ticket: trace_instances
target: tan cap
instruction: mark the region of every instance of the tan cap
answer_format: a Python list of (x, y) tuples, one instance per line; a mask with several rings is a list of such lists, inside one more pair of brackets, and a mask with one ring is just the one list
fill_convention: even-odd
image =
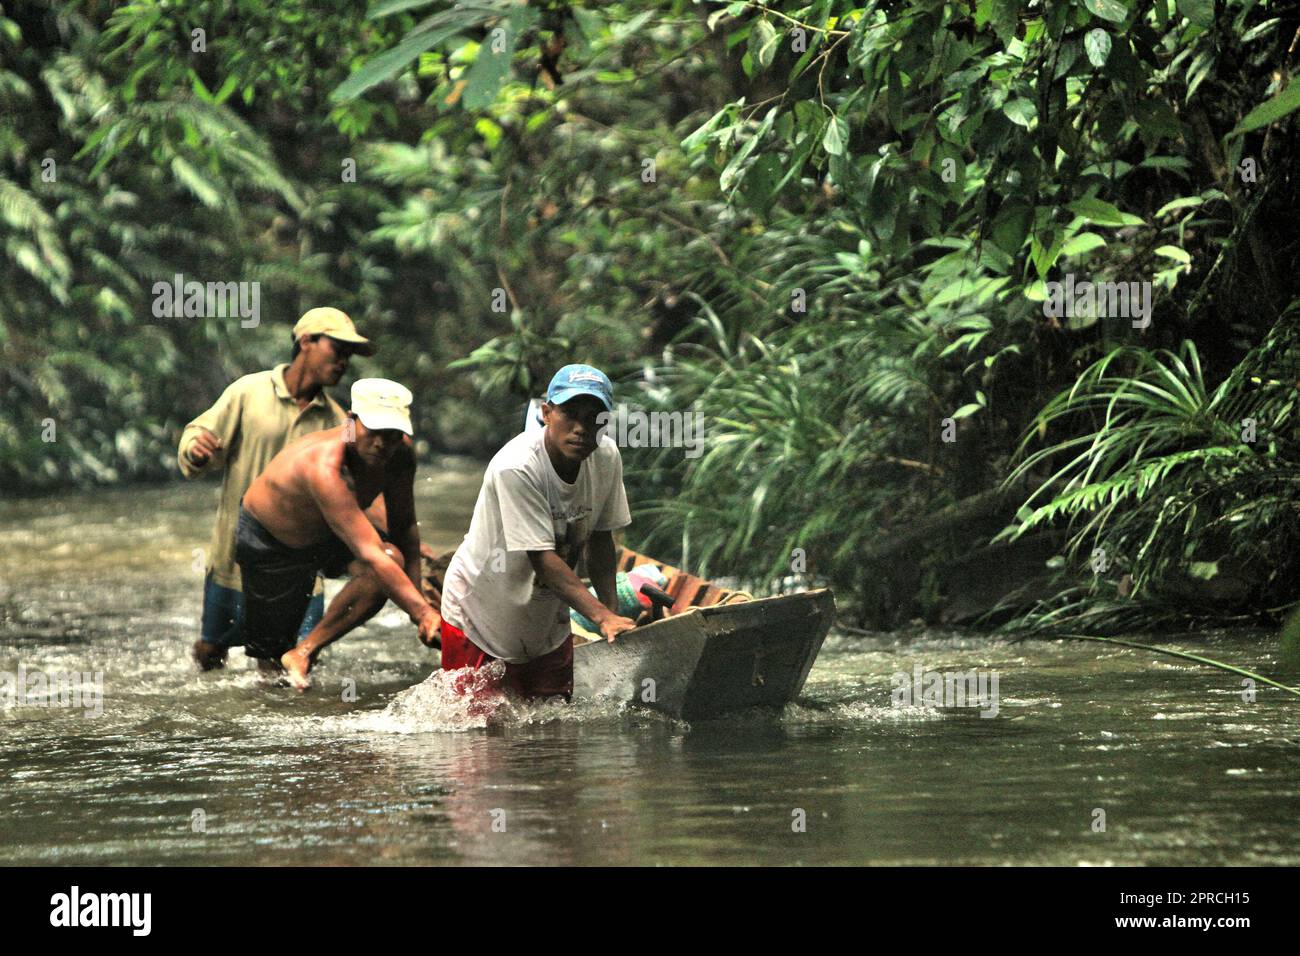
[(346, 313), (332, 307), (317, 307), (309, 310), (299, 319), (293, 329), (293, 340), (297, 343), (303, 336), (322, 334), (353, 346), (358, 354), (369, 356), (374, 354), (374, 348), (368, 339), (358, 334), (352, 321)]
[(380, 378), (358, 379), (351, 387), (351, 410), (367, 428), (373, 430), (398, 429), (410, 436), (414, 436), (409, 410), (413, 395), (407, 388), (393, 381)]

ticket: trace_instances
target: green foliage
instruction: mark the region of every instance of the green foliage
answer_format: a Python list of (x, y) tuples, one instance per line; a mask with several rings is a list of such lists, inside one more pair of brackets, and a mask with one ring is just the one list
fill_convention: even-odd
[[(351, 0), (140, 0), (115, 7), (85, 0), (51, 11), (23, 8), (0, 19), (0, 261), (9, 294), (0, 303), (1, 479), (31, 486), (166, 474), (177, 429), (235, 376), (284, 357), (289, 323), (305, 308), (327, 302), (349, 309), (381, 348), (368, 369), (411, 383), (421, 432), (434, 447), (486, 452), (516, 429), (522, 404), (563, 361), (595, 361), (616, 374), (622, 398), (648, 409), (703, 412), (708, 444), (697, 460), (676, 449), (628, 449), (640, 544), (708, 572), (783, 579), (794, 548), (848, 600), (882, 570), (862, 556), (935, 512), (1015, 478), (1044, 484), (1016, 533), (1067, 527), (1076, 561), (1103, 535), (1147, 608), (1191, 606), (1166, 596), (1191, 569), (1258, 552), (1263, 570), (1250, 601), (1287, 601), (1286, 557), (1250, 537), (1290, 543), (1284, 497), (1291, 470), (1282, 308), (1299, 296), (1297, 249), (1273, 238), (1293, 230), (1297, 117), (1287, 12), (1281, 1), (797, 0), (790, 2), (379, 0), (367, 9)], [(150, 290), (174, 274), (263, 282), (263, 327), (153, 319)], [(1112, 317), (1055, 314), (1048, 285), (1070, 273), (1098, 281), (1152, 281), (1155, 310), (1146, 329)], [(914, 557), (943, 592), (935, 567), (972, 542), (941, 534)], [(1232, 421), (1260, 414), (1260, 444), (1234, 446)], [(49, 416), (61, 423), (57, 442), (41, 443), (37, 424)], [(40, 179), (44, 156), (58, 160), (57, 181)]]
[[(0, 254), (7, 296), (0, 303), (0, 395), (9, 411), (0, 430), (0, 482), (13, 487), (113, 481), (172, 473), (178, 428), (237, 375), (287, 358), (287, 325), (306, 302), (329, 301), (351, 308), (351, 294), (333, 281), (345, 274), (317, 251), (321, 234), (353, 232), (335, 191), (306, 183), (303, 166), (288, 174), (279, 137), (286, 108), (305, 106), (304, 88), (320, 79), (341, 24), (359, 21), (341, 1), (328, 10), (302, 4), (136, 3), (109, 11), (94, 3), (66, 5), (56, 13), (28, 4), (0, 21)], [(179, 274), (202, 281), (258, 281), (268, 322), (257, 331), (242, 330), (236, 322), (156, 318), (153, 285)], [(384, 275), (362, 258), (348, 284), (365, 291)], [(325, 113), (295, 122), (312, 126), (322, 140), (344, 143)], [(194, 50), (190, 30), (201, 23), (207, 30), (206, 50)]]
[[(1262, 89), (1279, 40), (1259, 4), (1228, 4), (1236, 35), (1207, 42), (1200, 8), (1133, 14), (1120, 4), (1000, 5), (980, 5), (972, 21), (955, 5), (913, 4), (903, 10), (816, 3), (782, 8), (782, 25), (800, 24), (811, 37), (805, 56), (777, 54), (778, 94), (749, 107), (747, 96), (722, 105), (682, 140), (695, 170), (712, 170), (729, 205), (759, 220), (733, 269), (717, 269), (769, 305), (755, 311), (742, 290), (731, 304), (703, 295), (689, 347), (671, 347), (655, 381), (672, 383), (668, 406), (699, 402), (711, 429), (706, 457), (690, 464), (659, 454), (645, 491), (659, 490), (647, 546), (680, 551), (694, 564), (769, 581), (786, 573), (792, 548), (805, 548), (815, 574), (853, 593), (874, 570), (860, 561), (873, 541), (998, 480), (1032, 410), (1099, 354), (1158, 355), (1113, 344), (1142, 336), (1127, 323), (1042, 314), (1047, 282), (1072, 270), (1100, 280), (1150, 277), (1156, 289), (1154, 335), (1176, 347), (1196, 320), (1217, 257), (1257, 229), (1239, 184), (1223, 175), (1243, 152), (1193, 151), (1189, 122), (1228, 133), (1255, 98), (1245, 77), (1215, 74), (1211, 62), (1229, 43)], [(1152, 495), (1187, 465), (1220, 453), (1196, 448), (1080, 489), (1046, 506), (1034, 528), (1058, 511), (1102, 509), (1091, 532), (1127, 499)], [(1257, 339), (1279, 311), (1277, 286), (1215, 318)], [(1175, 513), (1144, 529), (1141, 556), (1171, 573), (1178, 560)], [(1189, 396), (1136, 393), (1133, 402), (1165, 400), (1170, 431), (1194, 427)], [(759, 20), (729, 7), (714, 20), (753, 40)], [(959, 421), (965, 437), (953, 448), (936, 440), (942, 419)], [(807, 317), (779, 308), (797, 287), (808, 294)], [(1022, 479), (1051, 456), (1041, 455), (1015, 474)], [(730, 255), (735, 229), (714, 235)], [(766, 66), (751, 54), (749, 68), (757, 79)], [(1233, 546), (1250, 550), (1243, 523)]]
[[(1012, 484), (1050, 464), (1050, 474), (1002, 535), (1012, 539), (1057, 522), (1069, 527), (1066, 555), (1080, 569), (1099, 548), (1112, 568), (1095, 579), (1088, 596), (1114, 595), (1114, 580), (1126, 573), (1137, 603), (1130, 602), (1129, 618), (1147, 613), (1162, 620), (1171, 609), (1182, 620), (1222, 615), (1222, 595), (1207, 593), (1200, 584), (1218, 577), (1222, 564), (1231, 566), (1244, 586), (1235, 603), (1266, 619), (1295, 596), (1300, 520), (1295, 494), (1300, 482), (1300, 447), (1295, 443), (1296, 371), (1300, 364), (1300, 300), (1294, 301), (1265, 339), (1213, 390), (1206, 386), (1195, 344), (1186, 341), (1179, 354), (1118, 347), (1085, 370), (1075, 385), (1053, 398), (1039, 414), (1025, 439), (1026, 446), (1045, 435), (1068, 435), (1027, 455), (1007, 480)], [(1071, 624), (1097, 608), (1076, 597), (1040, 609), (1031, 622), (1042, 627)], [(1113, 603), (1105, 611), (1112, 625), (1121, 621)]]

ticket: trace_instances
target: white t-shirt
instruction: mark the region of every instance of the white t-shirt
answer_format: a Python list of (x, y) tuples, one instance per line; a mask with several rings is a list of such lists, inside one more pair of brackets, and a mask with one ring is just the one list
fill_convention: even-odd
[(528, 550), (554, 550), (573, 568), (592, 533), (626, 527), (631, 520), (623, 483), (621, 453), (611, 436), (602, 435), (594, 452), (581, 464), (576, 482), (568, 484), (558, 476), (543, 444), (544, 429), (518, 434), (495, 455), (487, 469), (468, 532), (445, 574), (441, 612), (447, 621), (464, 631), (475, 645), (494, 657), (516, 664), (540, 657), (559, 647), (570, 633), (569, 608), (558, 595), (536, 582)]

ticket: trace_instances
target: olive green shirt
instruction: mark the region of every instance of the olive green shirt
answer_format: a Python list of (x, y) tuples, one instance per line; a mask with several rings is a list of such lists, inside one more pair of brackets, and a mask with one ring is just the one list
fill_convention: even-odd
[[(340, 425), (346, 417), (342, 407), (321, 389), (310, 404), (300, 410), (285, 381), (286, 363), (269, 370), (246, 375), (230, 385), (213, 406), (189, 423), (184, 430), (178, 447), (178, 463), (183, 474), (189, 479), (225, 467), (218, 510), (205, 568), (218, 585), (241, 590), (239, 570), (235, 560), (235, 543), (239, 506), (245, 491), (275, 456), (292, 439)], [(204, 467), (195, 466), (186, 455), (202, 428), (218, 437), (222, 445)]]

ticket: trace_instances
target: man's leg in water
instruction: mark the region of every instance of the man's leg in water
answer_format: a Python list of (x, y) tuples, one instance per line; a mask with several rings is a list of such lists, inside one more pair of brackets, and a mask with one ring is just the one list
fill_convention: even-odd
[(224, 667), (231, 644), (238, 643), (242, 612), (242, 595), (240, 591), (216, 584), (210, 574), (205, 576), (201, 628), (201, 633), (192, 650), (192, 656), (203, 671)]
[[(209, 574), (205, 579), (204, 596), (200, 637), (193, 646), (192, 655), (203, 671), (223, 668), (226, 664), (230, 647), (242, 644), (241, 630), (243, 611), (243, 596), (241, 591), (216, 585)], [(299, 630), (299, 640), (303, 640), (322, 617), (324, 607), (323, 594), (317, 593), (312, 598)], [(269, 666), (262, 669), (279, 672), (279, 665), (269, 661)]]
[[(377, 578), (359, 560), (352, 560), (347, 567), (350, 580), (329, 605), (323, 617), (305, 636), (300, 638), (296, 646), (281, 657), (280, 664), (285, 670), (293, 686), (302, 691), (310, 687), (309, 672), (320, 650), (365, 623), (383, 607), (387, 599)], [(381, 493), (364, 512), (381, 536), (387, 535), (386, 501)], [(389, 545), (385, 537), (385, 551), (401, 566), (402, 559), (397, 550)]]
[(204, 641), (200, 638), (195, 643), (192, 649), (192, 657), (199, 666), (201, 670), (206, 671), (223, 668), (225, 666), (228, 654), (228, 648)]
[(325, 606), (323, 588), (313, 594), (307, 610), (304, 615), (298, 631), (297, 639), (298, 643), (305, 639), (314, 627), (319, 623), (323, 616)]
[[(359, 561), (354, 561), (348, 568), (350, 579), (327, 607), (321, 620), (303, 640), (281, 657), (280, 662), (293, 686), (301, 691), (310, 687), (309, 671), (319, 651), (363, 624), (375, 615), (388, 601), (378, 578)], [(396, 550), (390, 547), (394, 561), (400, 564)]]
[[(560, 646), (540, 657), (518, 664), (506, 663), (502, 685), (522, 699), (542, 699), (558, 696), (567, 701), (571, 699), (573, 687), (573, 644), (571, 634)], [(477, 669), (496, 660), (474, 644), (463, 631), (444, 620), (442, 624), (442, 669), (452, 671), (464, 668)]]
[[(312, 595), (298, 631), (297, 642), (302, 643), (311, 631), (321, 620), (323, 616), (324, 606), (323, 591)], [(275, 676), (284, 674), (284, 667), (279, 661), (258, 659), (258, 670), (266, 676)]]

